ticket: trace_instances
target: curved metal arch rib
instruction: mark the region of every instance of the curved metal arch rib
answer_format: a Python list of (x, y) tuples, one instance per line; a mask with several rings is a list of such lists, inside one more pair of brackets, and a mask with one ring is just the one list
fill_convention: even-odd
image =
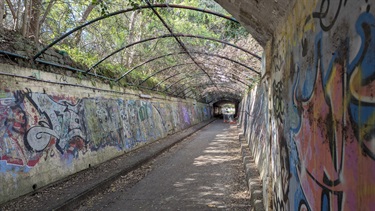
[[(224, 87), (223, 88), (232, 90), (236, 92), (237, 90), (238, 92), (238, 90), (228, 86), (223, 86), (219, 84), (216, 84), (220, 87)], [(214, 84), (210, 84), (205, 86), (202, 88), (207, 88), (215, 86)], [(191, 86), (188, 88), (202, 87), (202, 85), (198, 85), (196, 86)], [(188, 94), (190, 92), (192, 92), (192, 90), (190, 90), (190, 91), (185, 94)]]
[[(175, 95), (178, 96), (182, 93), (188, 89), (192, 87), (193, 86), (189, 86), (183, 89), (184, 90), (178, 89), (177, 89), (173, 92), (169, 94), (174, 95), (174, 93), (176, 93)], [(228, 80), (229, 80), (242, 83), (244, 85), (247, 87), (249, 87), (249, 85), (244, 83), (238, 79), (234, 79), (228, 78)], [(176, 92), (177, 90), (178, 92), (177, 94)], [(227, 77), (229, 76), (224, 75)], [(218, 86), (220, 87), (219, 83)]]
[(213, 99), (210, 101), (206, 103), (209, 104), (215, 102), (215, 103), (223, 100), (234, 101), (240, 101), (241, 97), (238, 98), (240, 99), (225, 97), (218, 97), (220, 98)]
[[(251, 84), (247, 84), (240, 80), (241, 79), (235, 78), (229, 78), (231, 74), (232, 76), (236, 76), (234, 74), (230, 73), (230, 75), (220, 74), (221, 75), (226, 77), (225, 78), (233, 82), (238, 82), (245, 86), (245, 87), (249, 87), (250, 85)], [(177, 93), (176, 95), (178, 95), (182, 92), (188, 89), (188, 87), (183, 90)], [(178, 88), (178, 89), (177, 88), (174, 92), (170, 93), (173, 94), (177, 92), (179, 90), (182, 90)], [(193, 76), (198, 76), (202, 74), (197, 74)], [(217, 75), (212, 75), (214, 76), (219, 75), (219, 74), (215, 74)], [(183, 84), (183, 85), (187, 85), (185, 84), (187, 83)], [(192, 76), (191, 78), (193, 78)]]
[[(157, 84), (153, 87), (150, 89), (153, 90), (157, 87), (159, 86), (166, 81), (181, 74), (184, 74), (181, 72), (176, 74), (175, 74), (164, 79)], [(200, 63), (204, 65), (206, 64), (225, 68), (231, 69), (233, 68), (229, 67), (226, 66), (213, 63)], [(233, 76), (240, 78), (240, 77), (231, 72), (227, 72)], [(245, 85), (250, 86), (250, 84), (245, 84), (247, 83), (243, 82)], [(235, 72), (239, 74), (244, 74), (241, 72)], [(248, 77), (246, 74), (244, 77)], [(225, 75), (224, 73), (223, 75)]]
[(155, 72), (148, 76), (142, 81), (138, 84), (139, 86), (146, 82), (147, 80), (160, 73), (165, 71), (176, 67), (188, 65), (194, 64), (196, 64), (191, 62), (189, 63), (184, 63), (178, 64), (164, 68), (160, 70)]
[(213, 15), (226, 19), (239, 24), (237, 20), (232, 17), (231, 17), (212, 11), (198, 8), (194, 7), (179, 5), (171, 4), (155, 4), (150, 6), (148, 5), (141, 6), (133, 8), (130, 8), (118, 11), (96, 18), (81, 25), (76, 27), (62, 35), (55, 40), (37, 53), (33, 56), (33, 60), (37, 59), (40, 56), (46, 51), (53, 46), (73, 33), (98, 21), (114, 16), (121, 14), (138, 10), (157, 8), (167, 8), (184, 9), (196, 11)]
[[(195, 86), (192, 86), (187, 84), (183, 84), (172, 92), (171, 92), (167, 94), (178, 96), (185, 91), (192, 87), (198, 87), (203, 85), (201, 84)], [(234, 81), (239, 81), (236, 79), (230, 79), (229, 77), (229, 80)], [(228, 84), (226, 83), (218, 83), (219, 86), (224, 84)], [(181, 89), (182, 86), (184, 86), (186, 85), (188, 86)], [(202, 75), (200, 74), (195, 74), (194, 76), (198, 75)], [(203, 86), (205, 85), (204, 83)], [(247, 86), (246, 84), (245, 86)]]
[[(204, 94), (205, 95), (200, 94), (199, 97), (201, 97), (201, 98), (208, 95), (208, 94), (212, 94), (213, 93), (214, 94), (218, 92), (225, 93), (230, 93), (234, 95), (235, 96), (239, 96), (237, 97), (241, 98), (241, 94), (240, 96), (239, 94), (235, 92), (231, 92), (227, 91), (226, 92), (222, 91), (213, 90), (211, 91), (210, 91)], [(234, 90), (232, 91), (237, 91), (235, 90)]]
[[(173, 86), (184, 80), (189, 79), (187, 78), (191, 78), (198, 75), (201, 75), (201, 73), (197, 73), (199, 74), (195, 74), (181, 79), (171, 84), (165, 89), (164, 90), (163, 92), (165, 92)], [(170, 94), (172, 95), (177, 91), (175, 91)]]
[[(136, 69), (140, 67), (156, 60), (171, 56), (176, 55), (186, 54), (186, 52), (176, 52), (174, 53), (169, 53), (161, 56), (155, 57), (146, 61), (141, 63), (134, 67), (129, 70), (121, 76), (114, 81), (118, 81), (120, 80), (130, 73)], [(251, 67), (247, 67), (245, 64), (245, 68), (249, 68)], [(232, 59), (227, 58), (228, 59), (229, 59), (230, 62), (231, 60)]]
[[(175, 96), (179, 96), (183, 93), (190, 88), (198, 87), (202, 87), (201, 83), (200, 85), (193, 86), (189, 86), (187, 87), (175, 94)], [(229, 88), (229, 86), (222, 86), (222, 84), (217, 84), (219, 88), (220, 87)], [(238, 89), (234, 89), (236, 88), (231, 87), (231, 89), (238, 91)]]
[[(188, 53), (197, 54), (201, 54), (212, 57), (216, 57), (227, 60), (233, 63), (235, 63), (252, 71), (259, 75), (260, 75), (260, 72), (256, 71), (255, 69), (244, 64), (235, 60), (217, 54), (213, 54), (204, 52), (194, 51), (195, 52), (190, 52)], [(141, 65), (137, 65), (136, 67), (131, 69), (115, 80), (117, 82), (121, 80), (127, 75), (133, 71), (137, 68), (152, 61), (154, 61), (158, 59), (163, 58), (167, 56), (178, 55), (182, 54), (186, 54), (189, 52), (186, 52), (182, 51), (184, 52), (180, 52), (172, 53), (168, 54), (154, 58), (142, 63)]]
[(255, 69), (244, 64), (235, 60), (228, 58), (224, 56), (222, 56), (218, 54), (213, 54), (204, 52), (194, 51), (195, 52), (191, 52), (189, 53), (196, 54), (202, 54), (208, 56), (218, 57), (219, 58), (224, 59), (237, 64), (246, 68), (254, 72), (260, 76), (261, 74), (260, 72), (255, 70)]
[[(196, 64), (194, 63), (181, 63), (183, 64), (179, 64), (164, 68), (160, 70), (155, 72), (148, 76), (142, 81), (138, 84), (138, 86), (142, 85), (144, 83), (149, 79), (160, 73), (161, 73), (167, 70), (175, 67), (188, 65), (192, 64)], [(158, 84), (151, 88), (151, 90), (152, 90), (166, 80), (176, 76), (182, 74), (182, 72), (175, 74), (160, 82)], [(244, 82), (240, 80), (237, 81), (239, 82), (245, 85), (245, 86), (249, 86), (249, 84), (247, 84)], [(228, 73), (235, 77), (239, 77), (233, 73)], [(199, 63), (198, 61), (198, 65), (199, 64), (205, 65), (207, 63)], [(209, 64), (211, 65), (215, 65), (223, 67), (223, 66), (215, 64)], [(228, 75), (224, 74), (220, 74), (226, 76), (228, 77)], [(219, 74), (214, 74), (214, 76), (219, 75)]]
[(122, 47), (116, 50), (103, 58), (89, 68), (87, 72), (89, 72), (103, 62), (109, 58), (122, 51), (128, 48), (136, 45), (139, 44), (150, 41), (155, 40), (166, 38), (181, 37), (194, 38), (206, 40), (209, 40), (221, 43), (227, 45), (231, 46), (255, 57), (256, 59), (261, 60), (261, 57), (252, 52), (248, 51), (245, 49), (233, 44), (218, 39), (207, 37), (195, 35), (185, 34), (166, 34), (160, 36), (149, 38), (132, 43)]
[[(155, 90), (156, 87), (161, 86), (159, 85), (166, 81), (169, 80), (169, 79), (181, 74), (184, 74), (181, 72), (179, 73), (178, 73), (168, 77), (160, 82), (150, 89), (151, 90)], [(235, 80), (239, 82), (248, 87), (251, 85), (244, 82), (241, 80), (240, 79), (240, 78), (233, 73), (228, 73), (231, 75), (237, 77)], [(204, 75), (200, 73), (198, 74), (196, 75)], [(223, 75), (229, 77), (228, 75), (222, 74)], [(229, 79), (232, 80), (234, 80), (233, 79)]]

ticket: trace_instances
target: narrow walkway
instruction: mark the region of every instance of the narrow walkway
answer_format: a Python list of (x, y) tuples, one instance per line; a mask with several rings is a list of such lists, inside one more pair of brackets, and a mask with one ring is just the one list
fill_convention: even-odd
[(240, 153), (240, 148), (238, 140), (238, 134), (236, 126), (225, 124), (220, 121), (216, 121), (200, 131), (188, 138), (155, 161), (148, 174), (141, 180), (129, 189), (122, 192), (116, 191), (110, 192), (96, 200), (92, 200), (90, 205), (79, 210), (189, 210), (208, 210), (221, 208), (228, 210), (250, 210), (249, 197), (247, 190)]

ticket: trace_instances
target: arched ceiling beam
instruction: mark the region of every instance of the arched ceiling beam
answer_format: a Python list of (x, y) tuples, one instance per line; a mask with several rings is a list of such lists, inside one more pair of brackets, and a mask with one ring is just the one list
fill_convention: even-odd
[[(158, 74), (170, 69), (179, 66), (181, 66), (193, 64), (195, 63), (182, 63), (184, 64), (175, 65), (170, 67), (164, 68), (161, 70), (155, 72), (148, 76), (142, 81), (138, 84), (138, 86), (142, 85), (144, 83), (149, 79), (157, 75)], [(160, 85), (161, 82), (158, 83), (158, 84), (151, 88), (151, 90), (152, 90), (159, 85)], [(249, 86), (249, 85), (243, 82), (244, 81), (238, 81), (240, 82), (247, 86)], [(173, 76), (173, 77), (178, 75), (183, 73), (181, 72), (174, 75)], [(207, 63), (205, 63), (197, 63), (203, 65)], [(237, 76), (232, 73), (229, 74), (232, 74), (233, 76)], [(171, 76), (167, 78), (169, 79), (172, 78)], [(228, 75), (222, 74), (221, 75), (227, 76)], [(216, 64), (209, 64), (212, 65), (218, 65)], [(220, 74), (215, 74), (215, 75), (219, 75)], [(166, 80), (161, 81), (163, 82)], [(219, 64), (218, 66), (220, 66)], [(221, 67), (223, 67), (222, 65)]]
[(248, 54), (249, 54), (254, 57), (258, 60), (261, 61), (261, 57), (256, 54), (241, 47), (225, 41), (209, 37), (199, 36), (199, 35), (181, 34), (174, 34), (179, 37), (190, 38), (195, 38), (199, 39), (208, 40), (221, 43), (227, 45), (228, 45), (235, 48), (240, 50)]
[[(155, 90), (156, 87), (161, 86), (159, 85), (168, 80), (169, 80), (169, 79), (181, 74), (184, 74), (181, 72), (179, 73), (178, 73), (168, 77), (168, 78), (165, 79), (160, 82), (153, 87), (152, 86), (151, 90)], [(234, 77), (237, 77), (233, 80), (236, 80), (246, 86), (248, 87), (252, 84), (248, 84), (244, 82), (241, 80), (239, 79), (242, 79), (233, 73), (227, 73)], [(229, 75), (223, 74), (215, 74), (218, 75), (222, 75), (227, 77), (231, 77)], [(198, 75), (202, 75), (200, 72), (199, 74), (195, 74)]]
[(208, 104), (213, 103), (217, 103), (217, 102), (225, 100), (228, 101), (239, 103), (240, 101), (240, 96), (239, 99), (227, 97), (221, 97), (219, 98), (214, 99), (209, 102), (206, 103)]
[(227, 16), (213, 11), (187, 6), (182, 5), (166, 4), (156, 4), (152, 5), (147, 5), (121, 10), (111, 13), (105, 15), (94, 19), (74, 28), (57, 38), (52, 42), (44, 48), (34, 55), (32, 59), (35, 60), (39, 57), (46, 51), (73, 33), (90, 25), (98, 21), (114, 16), (129, 12), (146, 9), (157, 8), (169, 8), (184, 9), (196, 11), (208, 14), (214, 15), (218, 17), (226, 19), (236, 23), (239, 24), (237, 20), (232, 17)]
[[(180, 96), (181, 94), (185, 94), (185, 95), (191, 91), (192, 91), (191, 88), (197, 88), (195, 87), (206, 88), (201, 86), (202, 85), (197, 85), (195, 86), (189, 86), (185, 88), (181, 91), (174, 95), (175, 96)], [(218, 86), (219, 89), (223, 87), (224, 86), (219, 85)], [(187, 90), (189, 89), (191, 90), (186, 93), (184, 92)], [(232, 87), (233, 90), (237, 90), (237, 91), (239, 90)], [(227, 88), (230, 86), (225, 86)]]
[[(199, 84), (201, 85), (190, 86), (187, 88), (197, 88), (195, 87), (206, 88), (212, 87), (215, 85), (213, 84)], [(239, 91), (238, 90), (234, 88), (229, 86), (225, 86), (222, 84), (215, 84), (217, 85), (221, 87), (221, 88), (228, 89), (235, 91)], [(176, 96), (178, 96), (177, 94)]]
[(216, 106), (221, 107), (222, 105), (229, 104), (236, 104), (240, 102), (240, 100), (235, 98), (225, 97), (220, 97), (218, 101), (214, 103), (213, 102), (214, 106)]
[[(237, 64), (246, 68), (258, 74), (259, 75), (260, 73), (252, 68), (242, 63), (232, 59), (228, 58), (227, 57), (216, 54), (206, 53), (207, 52), (202, 52), (194, 51), (196, 52), (191, 52), (189, 53), (196, 54), (200, 54), (212, 57), (217, 57), (223, 59), (224, 59), (233, 63)], [(132, 69), (128, 71), (121, 76), (117, 79), (114, 81), (118, 81), (122, 79), (127, 75), (135, 69), (133, 67)], [(176, 53), (168, 54), (169, 56), (172, 55), (185, 54), (185, 52), (178, 52)]]
[[(201, 75), (201, 73), (197, 74), (194, 74), (194, 75), (183, 78), (171, 84), (166, 88), (162, 91), (165, 92), (168, 90), (174, 85), (182, 81), (195, 76), (197, 75)], [(174, 90), (174, 92), (172, 94), (176, 92)]]
[(235, 63), (248, 69), (254, 72), (260, 76), (260, 72), (242, 63), (235, 60), (229, 58), (225, 56), (222, 56), (218, 54), (214, 54), (203, 52), (193, 51), (195, 52), (189, 52), (195, 54), (200, 54), (213, 57), (216, 57), (227, 60), (231, 62)]
[[(221, 74), (219, 75), (225, 76), (226, 79), (233, 81), (242, 83), (242, 84), (246, 86), (244, 87), (248, 87), (251, 86), (247, 84), (238, 79), (236, 79), (228, 78), (231, 76)], [(177, 90), (178, 92), (176, 95), (177, 95), (177, 96), (184, 92), (185, 91), (189, 88), (189, 86), (187, 87), (181, 91), (179, 91), (178, 90), (177, 88), (173, 93), (170, 94), (172, 94), (176, 93)], [(232, 76), (235, 76), (233, 73)]]
[[(171, 84), (167, 87), (165, 88), (163, 92), (165, 92), (171, 88), (173, 86), (177, 84), (182, 81), (192, 77), (192, 76), (188, 76), (190, 77), (186, 77), (179, 80)], [(193, 75), (193, 77), (194, 76), (196, 75)], [(199, 74), (195, 74), (197, 75)]]
[(148, 0), (144, 0), (158, 18), (173, 37), (178, 44), (189, 57), (202, 72), (206, 74), (206, 75), (213, 84), (215, 84), (211, 77), (203, 67), (199, 65), (195, 59), (189, 51), (185, 45), (174, 33), (172, 29), (165, 21)]
[(260, 61), (261, 57), (252, 52), (248, 51), (245, 49), (238, 46), (225, 41), (213, 38), (195, 35), (185, 34), (167, 34), (159, 36), (150, 38), (149, 38), (132, 43), (122, 47), (116, 50), (103, 58), (89, 68), (87, 72), (91, 71), (93, 69), (106, 60), (116, 54), (130, 47), (150, 41), (155, 40), (166, 38), (176, 37), (193, 38), (194, 38), (213, 41), (221, 43), (233, 47), (242, 51), (254, 57)]
[[(219, 94), (216, 93), (219, 91), (215, 90), (211, 90), (213, 91), (210, 91), (204, 94), (205, 95), (200, 94), (200, 95), (196, 97), (201, 99), (211, 95), (218, 96), (220, 96), (215, 99), (231, 98), (234, 99), (238, 99), (240, 101), (242, 97), (241, 96), (241, 95), (236, 92), (232, 92), (228, 91), (226, 92), (222, 92)], [(216, 100), (212, 100), (212, 101), (208, 103), (210, 103)], [(229, 95), (231, 96), (228, 96)]]
[(165, 71), (176, 67), (189, 65), (194, 64), (196, 63), (191, 62), (189, 63), (183, 63), (167, 67), (155, 72), (148, 76), (142, 81), (138, 84), (138, 86), (142, 85), (144, 83), (149, 79), (156, 75)]
[[(252, 68), (240, 62), (217, 54), (213, 54), (204, 52), (195, 51), (193, 52), (189, 52), (192, 54), (200, 54), (212, 57), (217, 57), (223, 59), (239, 65), (254, 72), (259, 75), (261, 73)], [(117, 82), (124, 78), (127, 75), (133, 71), (137, 68), (145, 64), (151, 62), (149, 61), (154, 61), (158, 59), (163, 58), (167, 56), (178, 55), (182, 54), (186, 54), (186, 52), (175, 52), (177, 53), (172, 53), (161, 56), (154, 58), (142, 63), (141, 65), (137, 65), (137, 67), (135, 68), (133, 68), (128, 71), (115, 80)]]
[[(177, 90), (176, 90), (172, 93), (168, 93), (175, 96), (178, 96), (183, 93), (190, 88), (190, 89), (193, 88), (199, 87), (202, 88), (207, 88), (207, 85), (212, 85), (210, 84), (196, 84), (198, 85), (191, 86), (191, 85), (184, 88), (183, 88), (182, 92), (181, 89), (177, 94), (173, 94), (176, 93)], [(226, 86), (229, 83), (218, 83), (217, 85), (220, 87), (229, 88), (229, 87), (234, 90), (238, 90), (237, 91), (239, 90), (229, 86)], [(225, 86), (223, 86), (224, 84)]]
[[(155, 90), (155, 88), (156, 88), (162, 84), (170, 79), (175, 77), (184, 73), (185, 72), (180, 72), (178, 73), (177, 73), (164, 79), (157, 84), (153, 87), (152, 86), (151, 90)], [(204, 64), (216, 66), (229, 69), (233, 69), (234, 68), (218, 64), (212, 63), (202, 63)], [(238, 72), (237, 70), (233, 70), (236, 72), (234, 73), (229, 73), (231, 74), (239, 78), (240, 78), (239, 76), (235, 75), (235, 73), (237, 74), (241, 74), (245, 77), (251, 77), (242, 73), (244, 72)]]
[[(234, 93), (235, 95), (237, 91), (238, 93), (238, 90), (231, 87), (225, 86), (223, 86), (219, 84), (217, 85), (221, 87), (222, 88), (229, 89), (235, 92)], [(214, 85), (209, 85), (203, 88), (208, 88), (213, 86)], [(199, 85), (197, 86), (193, 86), (189, 88), (200, 87), (202, 86)], [(220, 91), (219, 89), (214, 92), (222, 92), (224, 91)], [(189, 94), (187, 93), (192, 92), (192, 90), (190, 90), (185, 94)]]

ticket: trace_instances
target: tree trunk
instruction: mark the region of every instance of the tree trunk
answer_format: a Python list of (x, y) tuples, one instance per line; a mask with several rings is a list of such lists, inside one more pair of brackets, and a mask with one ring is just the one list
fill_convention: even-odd
[(37, 42), (38, 42), (39, 38), (40, 20), (42, 3), (42, 0), (32, 0), (31, 8), (30, 25), (29, 31), (28, 34), (29, 37), (34, 37), (34, 41)]
[(5, 2), (4, 0), (0, 0), (0, 30), (2, 30), (3, 26), (3, 22), (5, 10)]
[[(18, 30), (22, 28), (20, 27), (21, 21), (21, 6), (22, 2), (23, 1), (19, 0), (17, 6), (17, 13), (14, 12), (13, 18), (14, 16), (14, 30)], [(8, 0), (6, 0), (10, 2), (9, 6), (10, 4), (11, 6), (11, 2)]]
[(40, 29), (42, 25), (43, 25), (45, 21), (47, 16), (51, 10), (52, 7), (56, 1), (57, 0), (50, 0), (50, 1), (44, 13), (44, 14), (39, 23), (39, 31), (40, 33)]
[(14, 23), (14, 27), (16, 25), (17, 15), (15, 11), (14, 7), (11, 1), (10, 0), (6, 0), (7, 3), (12, 15)]
[[(80, 24), (84, 24), (86, 21), (88, 17), (92, 11), (102, 0), (100, 0), (96, 2), (96, 4), (89, 3), (91, 4), (88, 6), (83, 14), (83, 15), (80, 21), (79, 22)], [(76, 44), (74, 45), (78, 45), (81, 40), (82, 30), (79, 30), (76, 34), (74, 43)]]
[(24, 0), (24, 10), (22, 28), (22, 34), (25, 38), (27, 36), (29, 27), (29, 23), (28, 19), (30, 11), (30, 2), (28, 0)]
[[(135, 39), (134, 38), (135, 34), (134, 32), (134, 28), (136, 21), (137, 13), (138, 15), (139, 11), (133, 11), (130, 18), (129, 29), (129, 35), (128, 44), (133, 43)], [(131, 50), (134, 48), (130, 48), (129, 57), (128, 55), (127, 63), (127, 67), (130, 68), (131, 64), (132, 66), (134, 55), (134, 50)]]

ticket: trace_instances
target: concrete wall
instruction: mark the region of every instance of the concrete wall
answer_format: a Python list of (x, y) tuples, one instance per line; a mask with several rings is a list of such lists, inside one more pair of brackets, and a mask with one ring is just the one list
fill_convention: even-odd
[[(90, 81), (84, 81), (60, 75), (6, 65), (0, 65), (0, 203), (32, 191), (34, 186), (38, 188), (72, 174), (120, 155), (139, 146), (164, 137), (207, 119), (211, 118), (211, 107), (191, 101), (153, 95), (153, 99), (139, 99), (139, 91), (124, 90), (120, 88), (115, 88), (110, 91), (104, 91), (100, 89), (111, 90), (109, 86), (97, 83), (95, 88)], [(3, 72), (25, 76), (33, 76), (35, 80), (4, 75)]]
[(284, 23), (280, 25), (275, 32), (272, 40), (267, 43), (265, 59), (266, 63), (264, 77), (259, 86), (246, 95), (242, 103), (242, 124), (263, 179), (264, 201), (267, 208), (275, 210), (372, 210), (375, 206), (375, 62), (375, 13), (373, 0), (343, 1), (322, 0), (318, 1), (303, 0), (297, 1)]

